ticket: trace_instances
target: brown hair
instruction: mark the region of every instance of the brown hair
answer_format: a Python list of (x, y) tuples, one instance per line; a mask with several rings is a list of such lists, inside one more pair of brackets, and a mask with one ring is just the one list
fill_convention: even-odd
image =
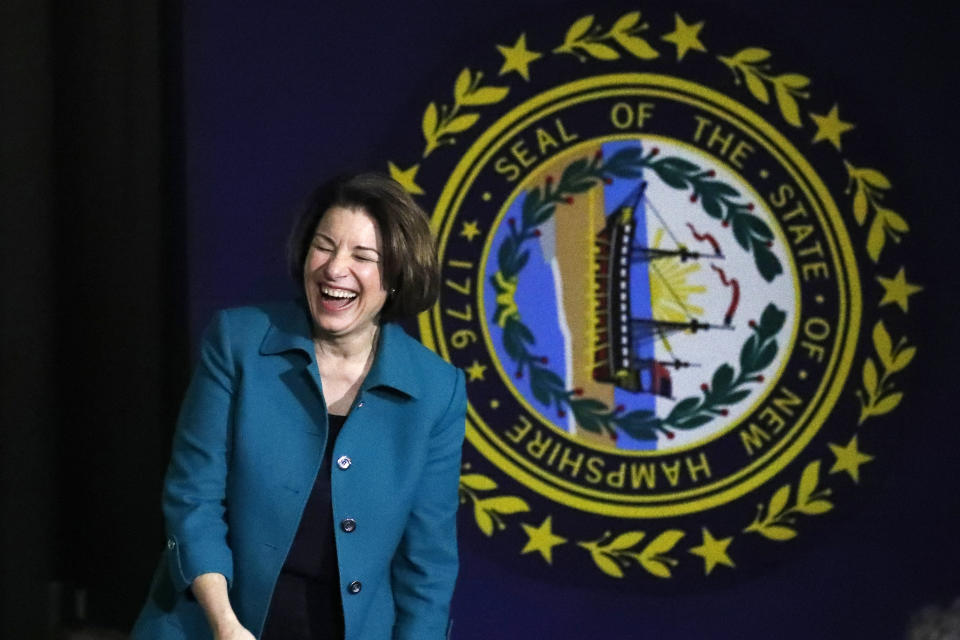
[(324, 183), (313, 192), (295, 223), (288, 242), (287, 258), (290, 274), (299, 285), (303, 283), (303, 268), (316, 227), (323, 215), (333, 207), (364, 209), (377, 221), (382, 238), (384, 284), (388, 291), (388, 297), (380, 316), (381, 321), (414, 316), (432, 306), (438, 297), (440, 277), (435, 245), (426, 214), (397, 182), (384, 175), (375, 172), (338, 176)]

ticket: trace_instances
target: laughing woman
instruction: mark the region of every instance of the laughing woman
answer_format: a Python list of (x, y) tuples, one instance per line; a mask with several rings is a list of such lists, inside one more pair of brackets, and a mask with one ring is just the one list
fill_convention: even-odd
[(181, 410), (162, 497), (168, 541), (147, 602), (133, 630), (134, 639), (249, 639), (286, 640), (332, 638), (358, 639), (444, 639), (457, 566), (455, 523), (458, 478), (466, 405), (463, 374), (405, 334), (392, 320), (417, 314), (434, 304), (439, 290), (438, 260), (426, 216), (396, 182), (380, 175), (364, 174), (331, 181), (317, 190), (294, 229), (289, 252), (292, 275), (303, 286), (304, 301), (221, 311), (204, 335), (199, 363)]

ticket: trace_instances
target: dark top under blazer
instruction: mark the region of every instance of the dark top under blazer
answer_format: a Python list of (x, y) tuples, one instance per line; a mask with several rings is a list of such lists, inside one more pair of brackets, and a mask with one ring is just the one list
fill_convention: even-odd
[[(187, 589), (197, 574), (219, 572), (228, 578), (231, 602), (240, 620), (255, 635), (260, 635), (274, 585), (291, 545), (320, 463), (327, 436), (326, 411), (310, 333), (311, 321), (304, 304), (293, 302), (221, 311), (204, 334), (198, 366), (183, 402), (162, 497), (168, 541), (146, 604), (133, 630), (134, 639), (210, 638), (203, 612)], [(466, 406), (464, 374), (405, 334), (400, 326), (384, 324), (375, 359), (351, 410), (351, 417), (334, 444), (333, 461), (348, 455), (351, 464), (344, 470), (335, 461), (331, 468), (331, 496), (335, 524), (349, 517), (357, 524), (352, 532), (335, 527), (346, 640), (439, 639), (445, 636), (449, 604), (458, 567), (455, 530), (458, 479)]]

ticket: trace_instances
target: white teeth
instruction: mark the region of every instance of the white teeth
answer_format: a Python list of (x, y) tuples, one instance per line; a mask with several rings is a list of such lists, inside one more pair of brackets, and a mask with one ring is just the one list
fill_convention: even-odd
[(321, 289), (324, 295), (337, 298), (346, 299), (350, 299), (354, 298), (358, 295), (354, 292), (341, 289), (335, 289), (326, 287), (322, 287)]

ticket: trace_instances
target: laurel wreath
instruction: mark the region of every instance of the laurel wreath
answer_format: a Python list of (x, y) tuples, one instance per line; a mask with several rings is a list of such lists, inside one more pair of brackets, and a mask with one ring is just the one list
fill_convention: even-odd
[(820, 469), (820, 460), (814, 460), (805, 467), (798, 485), (797, 496), (794, 506), (788, 508), (791, 492), (791, 484), (783, 485), (775, 492), (764, 509), (764, 504), (758, 504), (756, 519), (744, 529), (745, 533), (754, 532), (774, 541), (785, 541), (796, 537), (797, 533), (794, 527), (798, 514), (809, 515), (819, 515), (831, 511), (834, 504), (825, 498), (833, 492), (828, 488), (817, 491)]
[(477, 494), (496, 490), (498, 486), (496, 482), (487, 476), (477, 473), (461, 474), (458, 491), (460, 503), (464, 504), (469, 500), (473, 506), (474, 517), (479, 528), (488, 537), (492, 536), (496, 530), (502, 530), (507, 527), (503, 516), (529, 511), (530, 507), (526, 501), (516, 496), (495, 496), (481, 497)]
[(650, 28), (648, 23), (639, 21), (641, 14), (638, 10), (624, 14), (616, 21), (609, 31), (605, 32), (599, 24), (594, 24), (595, 15), (586, 15), (576, 20), (567, 30), (563, 44), (553, 49), (553, 53), (574, 55), (582, 62), (588, 61), (588, 56), (600, 60), (618, 60), (621, 56), (617, 49), (606, 43), (617, 44), (630, 54), (640, 59), (649, 60), (658, 57), (659, 53), (644, 39), (637, 35)]
[(884, 371), (878, 376), (877, 365), (871, 357), (867, 357), (864, 363), (862, 373), (863, 390), (857, 390), (856, 394), (861, 406), (858, 426), (871, 417), (888, 413), (899, 405), (903, 397), (903, 393), (896, 390), (889, 378), (892, 374), (902, 371), (910, 364), (916, 354), (916, 347), (907, 345), (907, 337), (901, 337), (895, 345), (882, 320), (873, 325), (872, 338), (879, 362)]
[(480, 114), (476, 112), (460, 113), (462, 107), (474, 107), (495, 104), (506, 98), (509, 92), (509, 87), (493, 86), (479, 86), (484, 74), (479, 71), (472, 73), (469, 68), (464, 68), (457, 77), (453, 88), (454, 102), (452, 106), (442, 105), (438, 108), (436, 102), (430, 102), (422, 117), (421, 127), (425, 142), (423, 158), (428, 157), (438, 146), (455, 144), (454, 134), (465, 131), (470, 128), (478, 121)]
[(681, 530), (671, 529), (661, 533), (650, 542), (641, 548), (637, 547), (646, 536), (645, 532), (636, 530), (623, 533), (613, 537), (610, 531), (605, 532), (598, 540), (578, 542), (577, 544), (588, 551), (597, 567), (610, 577), (623, 578), (625, 570), (637, 564), (656, 577), (671, 578), (671, 568), (676, 566), (679, 561), (667, 555), (686, 534)]
[(717, 58), (731, 70), (736, 84), (741, 85), (741, 76), (748, 90), (759, 102), (769, 105), (770, 95), (765, 83), (769, 83), (773, 88), (778, 107), (785, 120), (794, 127), (802, 127), (797, 98), (808, 99), (810, 94), (802, 90), (811, 84), (809, 78), (797, 73), (784, 73), (776, 76), (769, 73), (770, 65), (766, 62), (771, 56), (770, 51), (757, 47), (749, 47), (741, 50), (732, 56), (717, 56)]
[(854, 192), (852, 209), (855, 219), (860, 227), (865, 224), (871, 207), (875, 213), (869, 229), (867, 239), (867, 252), (875, 264), (878, 260), (888, 237), (896, 243), (899, 243), (903, 235), (909, 231), (909, 226), (904, 218), (893, 210), (880, 205), (886, 191), (891, 189), (892, 185), (885, 175), (875, 169), (867, 168), (858, 168), (845, 161), (848, 177), (848, 185), (844, 193)]
[(543, 187), (530, 190), (524, 198), (520, 224), (511, 218), (508, 222), (510, 231), (498, 250), (498, 271), (489, 279), (497, 294), (493, 319), (503, 330), (502, 344), (508, 355), (517, 365), (516, 377), (530, 376), (531, 391), (537, 400), (547, 406), (555, 406), (560, 417), (569, 409), (583, 430), (616, 436), (616, 427), (637, 439), (655, 439), (657, 431), (672, 439), (671, 429), (686, 430), (706, 424), (719, 415), (727, 415), (727, 408), (749, 395), (748, 384), (764, 380), (759, 373), (775, 358), (778, 347), (775, 338), (784, 324), (785, 313), (771, 304), (763, 311), (759, 324), (752, 322), (754, 333), (742, 346), (740, 357), (741, 370), (737, 376), (729, 364), (721, 365), (714, 373), (711, 385), (702, 385), (703, 397), (690, 397), (679, 401), (665, 418), (656, 417), (651, 410), (637, 410), (624, 414), (595, 399), (582, 397), (582, 389), (568, 390), (558, 375), (546, 367), (547, 357), (533, 353), (528, 346), (535, 345), (535, 335), (522, 321), (513, 297), (520, 272), (529, 260), (529, 251), (523, 249), (523, 244), (541, 235), (538, 227), (553, 218), (558, 202), (573, 203), (573, 195), (585, 192), (602, 182), (611, 183), (613, 177), (640, 177), (644, 168), (651, 168), (668, 186), (693, 189), (692, 201), (700, 199), (705, 212), (731, 226), (740, 246), (752, 251), (757, 267), (768, 281), (783, 270), (764, 239), (773, 237), (767, 224), (750, 213), (752, 205), (734, 202), (731, 198), (740, 194), (734, 188), (713, 179), (713, 171), (705, 171), (688, 161), (673, 156), (653, 160), (658, 154), (655, 148), (645, 155), (640, 148), (629, 147), (618, 151), (607, 162), (599, 152), (590, 159), (580, 158), (565, 168), (557, 184), (549, 176)]
[[(539, 400), (571, 408), (584, 423), (595, 417), (601, 429), (647, 424), (649, 417), (637, 412), (621, 415), (564, 390), (560, 378), (541, 365), (547, 362), (526, 349), (535, 342), (532, 333), (521, 323), (512, 298), (516, 277), (529, 255), (521, 251), (524, 234), (535, 232), (537, 226), (529, 226), (510, 236), (517, 242), (511, 256), (503, 256), (494, 286), (498, 293), (498, 318), (504, 328), (504, 345), (518, 363), (518, 374), (528, 371)], [(455, 80), (453, 105), (428, 104), (420, 121), (424, 142), (423, 159), (440, 147), (456, 145), (456, 135), (473, 128), (480, 116), (479, 107), (496, 104), (507, 98), (510, 87), (481, 86), (483, 73), (464, 68)], [(644, 61), (660, 56), (641, 35), (650, 25), (640, 21), (640, 11), (621, 15), (606, 32), (592, 15), (580, 17), (568, 28), (563, 43), (552, 51), (557, 55), (573, 55), (582, 62), (619, 60), (625, 54)], [(797, 128), (802, 126), (798, 100), (809, 100), (810, 78), (796, 73), (771, 74), (770, 51), (750, 46), (730, 56), (716, 56), (733, 73), (735, 85), (743, 85), (755, 100), (769, 105), (771, 91), (784, 121)], [(888, 178), (874, 168), (857, 167), (844, 160), (848, 178), (846, 193), (852, 195), (852, 214), (860, 228), (869, 223), (866, 239), (867, 255), (877, 264), (889, 240), (898, 244), (910, 228), (904, 218), (881, 202), (892, 187)], [(908, 367), (916, 351), (903, 337), (894, 343), (881, 320), (873, 328), (873, 342), (877, 358), (867, 357), (862, 368), (863, 388), (855, 391), (861, 407), (859, 422), (895, 410), (904, 395), (895, 389), (890, 377)], [(745, 530), (775, 540), (785, 540), (796, 536), (795, 522), (798, 515), (816, 515), (830, 510), (829, 489), (817, 490), (821, 462), (815, 460), (805, 468), (799, 483), (794, 506), (788, 508), (792, 486), (779, 487), (766, 505), (759, 505), (756, 519)], [(655, 575), (667, 575), (676, 562), (666, 556), (676, 542), (667, 545), (662, 534), (641, 551), (637, 549), (644, 532), (632, 531), (613, 537), (608, 533), (597, 540), (579, 543), (608, 576), (623, 577), (625, 568), (636, 562)], [(471, 503), (477, 524), (487, 537), (506, 527), (506, 516), (530, 510), (528, 503), (516, 496), (495, 495), (496, 483), (484, 475), (468, 473), (461, 476), (460, 503)], [(722, 219), (730, 221), (737, 241), (756, 257), (773, 235), (749, 218), (738, 221), (739, 204), (730, 215), (728, 201), (711, 197), (701, 183), (699, 192), (705, 210), (715, 217), (713, 201), (721, 208)], [(552, 192), (545, 187), (538, 216), (550, 219), (556, 200), (581, 191)], [(677, 172), (676, 188), (691, 187), (694, 180), (709, 177), (690, 168)], [(716, 370), (711, 390), (717, 398), (724, 389), (723, 381), (732, 374)], [(752, 337), (759, 352), (769, 348), (758, 332)], [(405, 187), (416, 195), (424, 194), (411, 180)], [(734, 394), (739, 390), (734, 383), (729, 387)], [(659, 171), (660, 178), (671, 184)], [(592, 187), (596, 180), (589, 176)]]

